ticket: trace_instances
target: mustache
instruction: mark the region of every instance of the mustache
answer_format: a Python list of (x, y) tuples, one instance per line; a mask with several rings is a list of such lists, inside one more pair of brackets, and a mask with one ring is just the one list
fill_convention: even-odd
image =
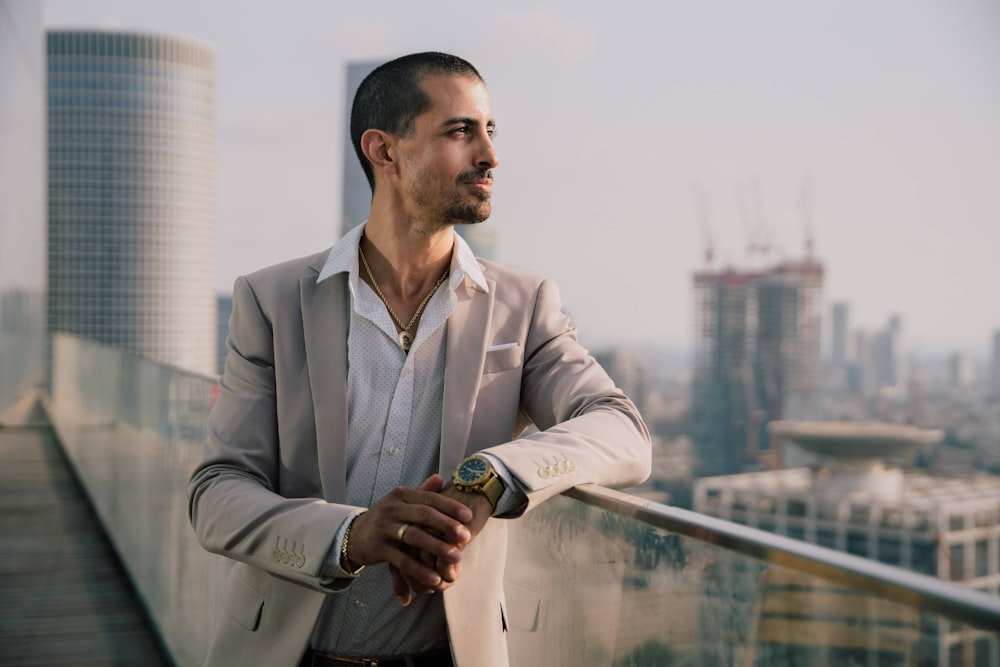
[(485, 179), (493, 180), (492, 174), (492, 170), (479, 170), (475, 171), (469, 171), (461, 173), (458, 178), (458, 183), (467, 183)]

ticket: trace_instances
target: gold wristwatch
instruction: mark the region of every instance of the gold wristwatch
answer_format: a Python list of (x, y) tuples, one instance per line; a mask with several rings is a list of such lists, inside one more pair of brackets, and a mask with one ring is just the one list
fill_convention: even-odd
[(479, 493), (485, 496), (495, 512), (497, 504), (505, 489), (502, 479), (498, 476), (489, 460), (479, 455), (472, 455), (460, 462), (453, 473), (452, 482), (458, 490), (469, 493)]

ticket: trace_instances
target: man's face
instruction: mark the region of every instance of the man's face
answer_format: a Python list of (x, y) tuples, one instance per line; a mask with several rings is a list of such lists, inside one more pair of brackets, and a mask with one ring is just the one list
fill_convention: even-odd
[(400, 168), (404, 199), (414, 215), (429, 221), (450, 224), (477, 223), (487, 219), (491, 211), (492, 170), (499, 163), (493, 145), (494, 122), (490, 109), (489, 97), (485, 85), (478, 79), (461, 75), (449, 76), (425, 76), (420, 85), (432, 100), (432, 107), (414, 120), (414, 130), (410, 136), (399, 140)]

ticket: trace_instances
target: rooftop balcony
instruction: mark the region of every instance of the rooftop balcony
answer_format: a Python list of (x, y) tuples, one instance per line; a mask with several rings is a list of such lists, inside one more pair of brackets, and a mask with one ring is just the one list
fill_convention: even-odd
[[(1000, 598), (880, 563), (604, 488), (581, 487), (549, 502), (514, 523), (508, 561), (507, 587), (512, 665), (710, 666), (895, 665), (1000, 665)], [(218, 591), (229, 562), (201, 550), (187, 521), (186, 484), (197, 458), (215, 381), (61, 334), (53, 342), (53, 390), (37, 398), (170, 657), (176, 665), (200, 665), (215, 620), (220, 612)], [(0, 340), (0, 360), (17, 358), (24, 341)], [(35, 410), (30, 397), (21, 406), (21, 416)], [(0, 646), (0, 665), (7, 659)]]

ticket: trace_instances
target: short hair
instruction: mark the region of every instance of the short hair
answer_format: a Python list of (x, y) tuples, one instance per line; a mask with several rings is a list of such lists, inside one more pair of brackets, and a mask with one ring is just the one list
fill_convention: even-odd
[(415, 118), (430, 108), (433, 102), (419, 84), (424, 77), (432, 75), (463, 75), (483, 81), (482, 77), (473, 65), (460, 57), (438, 52), (424, 52), (404, 56), (382, 64), (365, 77), (355, 95), (352, 105), (350, 121), (350, 138), (370, 186), (374, 192), (374, 175), (372, 167), (361, 148), (361, 135), (369, 129), (375, 129), (406, 137), (413, 132)]

